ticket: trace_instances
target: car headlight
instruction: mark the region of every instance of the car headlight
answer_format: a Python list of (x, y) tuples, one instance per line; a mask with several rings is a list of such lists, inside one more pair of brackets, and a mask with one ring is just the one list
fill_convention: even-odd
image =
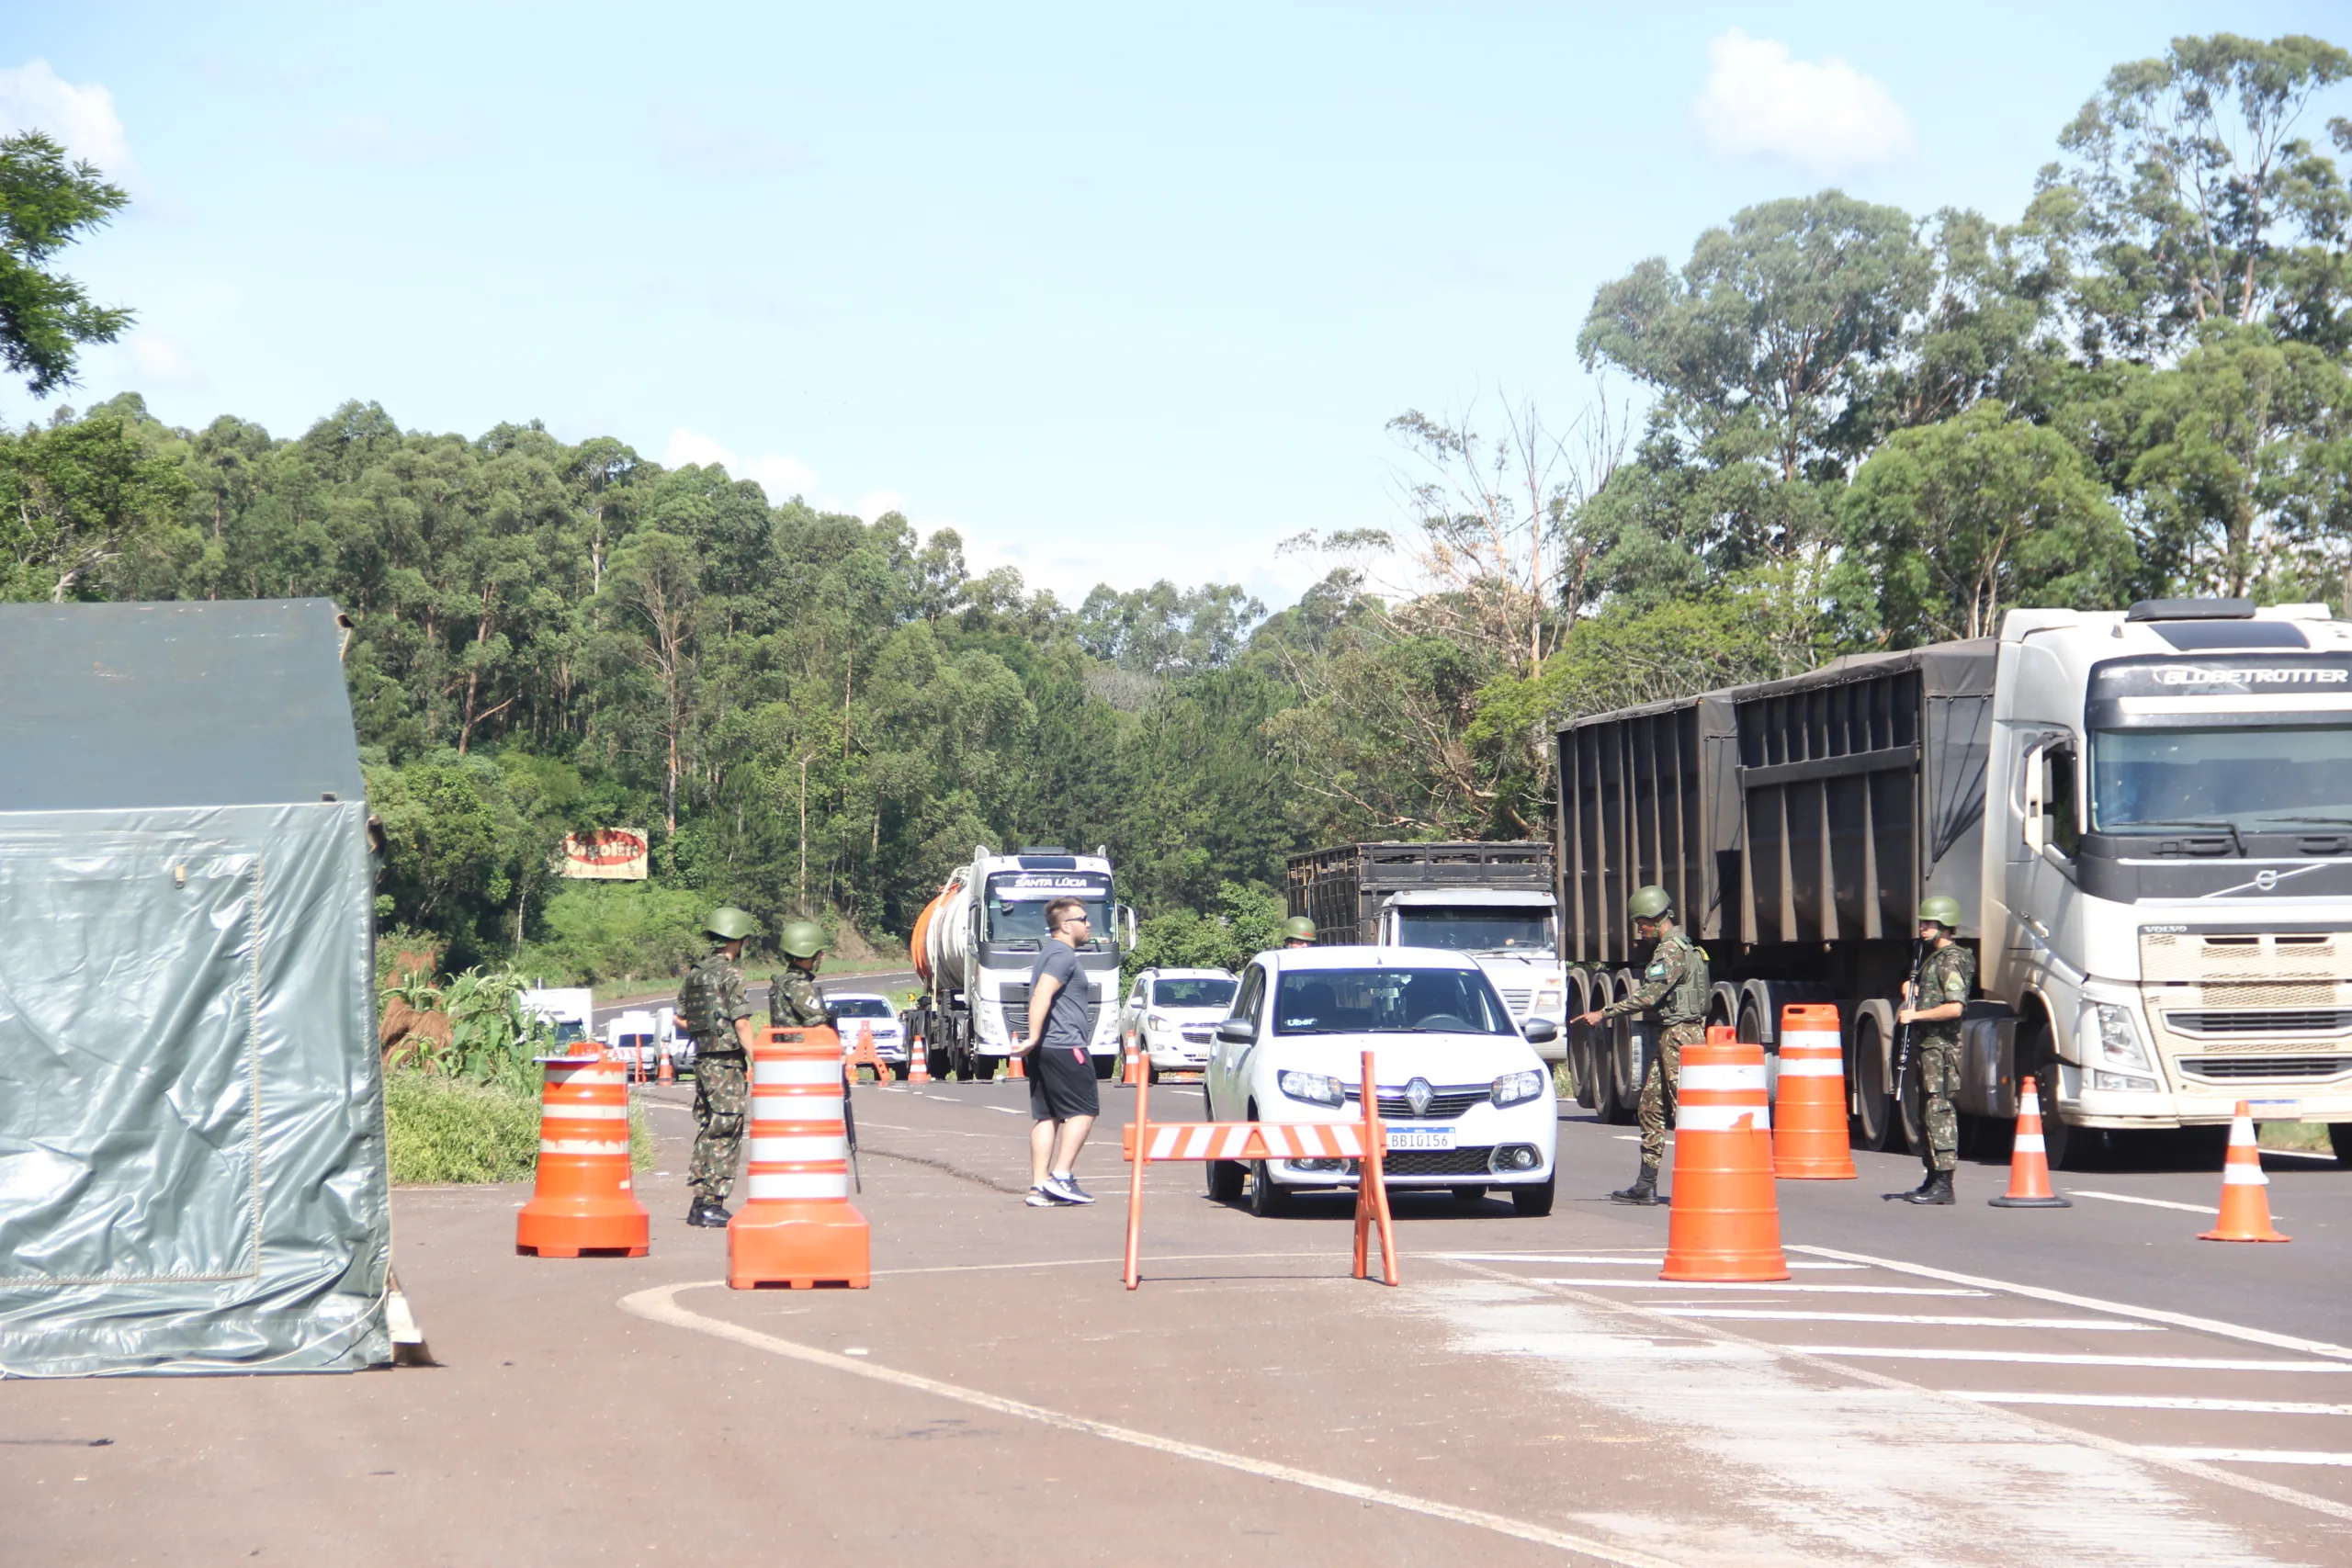
[(2097, 1003), (2085, 1006), (2083, 1022), (2085, 1035), (2098, 1043), (2099, 1053), (2109, 1063), (2146, 1072), (2154, 1070), (2128, 1007), (2112, 1004)]
[(1493, 1105), (1498, 1108), (1518, 1104), (1535, 1098), (1543, 1092), (1547, 1075), (1534, 1070), (1525, 1070), (1498, 1077), (1493, 1082), (1490, 1092), (1490, 1099)]
[(1156, 1031), (1165, 1031), (1170, 1027), (1170, 1021), (1163, 1015), (1153, 1013), (1148, 1015), (1146, 1021), (1149, 1028)]
[(1344, 1090), (1339, 1080), (1329, 1076), (1293, 1070), (1283, 1070), (1277, 1074), (1277, 1083), (1282, 1092), (1292, 1098), (1312, 1103), (1333, 1107), (1342, 1106), (1345, 1101)]

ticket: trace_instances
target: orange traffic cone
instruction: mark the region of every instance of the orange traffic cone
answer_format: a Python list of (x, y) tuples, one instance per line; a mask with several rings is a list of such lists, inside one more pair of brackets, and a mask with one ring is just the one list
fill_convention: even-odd
[(649, 1213), (633, 1194), (629, 1160), (628, 1089), (620, 1062), (602, 1054), (536, 1058), (544, 1070), (543, 1106), (535, 1195), (517, 1215), (516, 1252), (553, 1258), (594, 1255), (640, 1257), (649, 1254)]
[(1684, 1046), (1680, 1056), (1669, 1235), (1661, 1280), (1689, 1281), (1767, 1281), (1791, 1278), (1780, 1241), (1770, 1122), (1761, 1044), (1739, 1043), (1730, 1028), (1712, 1027), (1704, 1043)]
[(2247, 1242), (2288, 1242), (2290, 1238), (2274, 1229), (2267, 1203), (2267, 1174), (2263, 1171), (2248, 1101), (2241, 1100), (2236, 1104), (2225, 1161), (2218, 1227), (2200, 1235), (2199, 1239)]
[(676, 1081), (673, 1056), (667, 1042), (660, 1045), (659, 1061), (659, 1083), (665, 1085), (673, 1084)]
[(1022, 1080), (1026, 1078), (1023, 1054), (1016, 1048), (1009, 1054), (1009, 1078), (1012, 1080)]
[(931, 1080), (927, 1060), (929, 1053), (927, 1043), (921, 1035), (910, 1031), (908, 1040), (909, 1062), (907, 1083), (911, 1084), (928, 1084)]
[(1779, 1179), (1855, 1179), (1858, 1175), (1850, 1156), (1838, 1011), (1833, 1005), (1790, 1004), (1782, 1008), (1777, 1104), (1772, 1112), (1774, 1175)]
[(1138, 1043), (1132, 1036), (1125, 1043), (1123, 1083), (1130, 1087), (1139, 1084), (1144, 1077)]
[(865, 1289), (870, 1283), (870, 1234), (867, 1220), (850, 1203), (840, 1040), (830, 1028), (773, 1031), (753, 1049), (749, 1136), (748, 1199), (728, 1224), (729, 1285), (735, 1290), (780, 1285), (801, 1290), (826, 1283)]
[(2019, 1108), (2014, 1136), (2009, 1191), (1988, 1201), (1992, 1207), (2071, 1208), (2071, 1201), (2056, 1196), (2052, 1188), (2036, 1082), (2030, 1076), (2021, 1080)]

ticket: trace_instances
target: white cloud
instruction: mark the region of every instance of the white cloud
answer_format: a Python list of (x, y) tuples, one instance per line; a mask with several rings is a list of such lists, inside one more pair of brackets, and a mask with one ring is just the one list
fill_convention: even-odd
[(1693, 107), (1694, 118), (1710, 148), (1720, 155), (1781, 159), (1818, 179), (1887, 166), (1909, 159), (1917, 149), (1911, 121), (1883, 85), (1834, 56), (1815, 62), (1793, 60), (1786, 44), (1768, 39), (1753, 39), (1735, 28), (1709, 40), (1710, 75)]
[(681, 427), (675, 429), (661, 458), (665, 467), (675, 468), (689, 465), (720, 465), (732, 478), (754, 479), (767, 493), (772, 503), (810, 494), (815, 487), (815, 475), (799, 459), (786, 455), (766, 454), (745, 460), (709, 435)]
[(141, 389), (208, 390), (210, 383), (194, 363), (185, 347), (176, 341), (153, 330), (141, 329), (132, 333), (124, 343)]
[(905, 498), (899, 492), (886, 489), (869, 492), (858, 500), (854, 508), (855, 513), (870, 524), (890, 511), (904, 511)]
[(36, 59), (19, 68), (0, 68), (0, 136), (40, 130), (59, 141), (74, 157), (90, 162), (119, 184), (135, 185), (139, 175), (110, 90), (100, 85), (75, 85), (60, 78), (45, 60)]

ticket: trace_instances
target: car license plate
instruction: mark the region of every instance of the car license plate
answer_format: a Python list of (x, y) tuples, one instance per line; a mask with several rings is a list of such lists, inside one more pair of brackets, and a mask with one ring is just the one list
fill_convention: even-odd
[(2272, 1099), (2268, 1100), (2253, 1100), (2248, 1102), (2251, 1117), (2257, 1121), (2297, 1121), (2301, 1120), (2300, 1100), (2291, 1099)]
[(1385, 1146), (1388, 1151), (1451, 1151), (1456, 1147), (1456, 1130), (1453, 1127), (1413, 1128), (1402, 1129), (1391, 1126), (1385, 1129)]

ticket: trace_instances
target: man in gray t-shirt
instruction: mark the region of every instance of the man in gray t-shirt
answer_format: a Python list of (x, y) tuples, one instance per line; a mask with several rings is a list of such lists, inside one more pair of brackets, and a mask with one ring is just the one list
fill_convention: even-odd
[(1100, 1111), (1096, 1076), (1091, 1056), (1086, 983), (1076, 950), (1091, 940), (1091, 921), (1082, 902), (1065, 897), (1049, 902), (1044, 913), (1048, 932), (1031, 976), (1027, 1038), (1023, 1048), (1033, 1113), (1031, 1206), (1091, 1203), (1093, 1200), (1075, 1182), (1074, 1163)]

